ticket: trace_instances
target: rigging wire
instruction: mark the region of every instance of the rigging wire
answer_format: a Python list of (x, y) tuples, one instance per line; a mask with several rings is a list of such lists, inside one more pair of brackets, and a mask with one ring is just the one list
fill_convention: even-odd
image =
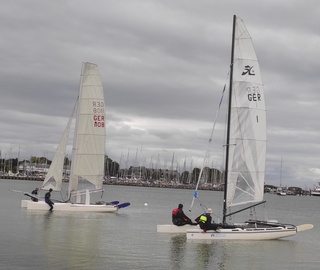
[(192, 209), (195, 201), (197, 199), (200, 205), (204, 212), (205, 212), (206, 208), (204, 206), (200, 201), (199, 197), (198, 196), (198, 190), (200, 182), (202, 176), (203, 170), (208, 163), (210, 152), (210, 148), (212, 141), (212, 139), (215, 128), (219, 114), (225, 91), (228, 80), (229, 75), (229, 71), (226, 78), (226, 83), (225, 83), (223, 88), (221, 97), (219, 103), (218, 108), (216, 112), (215, 118), (211, 132), (211, 133), (210, 137), (208, 141), (208, 145), (203, 162), (203, 164), (199, 174), (198, 179), (195, 190), (194, 191), (192, 202), (189, 209), (190, 213)]

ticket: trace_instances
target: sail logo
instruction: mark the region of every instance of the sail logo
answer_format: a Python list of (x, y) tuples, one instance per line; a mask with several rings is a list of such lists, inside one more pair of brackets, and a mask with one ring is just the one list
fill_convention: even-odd
[(247, 74), (250, 75), (255, 76), (255, 73), (253, 69), (253, 66), (246, 65), (244, 68), (244, 71), (242, 72), (242, 76)]

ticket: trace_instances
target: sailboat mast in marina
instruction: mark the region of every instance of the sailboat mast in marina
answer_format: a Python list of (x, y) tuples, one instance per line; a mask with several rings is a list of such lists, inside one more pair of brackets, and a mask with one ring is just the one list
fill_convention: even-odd
[(284, 196), (286, 196), (287, 195), (286, 188), (282, 187), (282, 169), (283, 161), (282, 163), (282, 158), (281, 156), (280, 169), (280, 181), (279, 179), (280, 184), (278, 185), (280, 185), (278, 189), (277, 190), (277, 195)]

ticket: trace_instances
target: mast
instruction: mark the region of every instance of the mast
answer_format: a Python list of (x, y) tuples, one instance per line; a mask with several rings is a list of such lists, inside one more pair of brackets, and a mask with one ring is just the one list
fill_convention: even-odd
[(280, 174), (280, 188), (282, 188), (282, 158), (281, 156), (281, 161)]
[(228, 171), (229, 155), (230, 133), (231, 113), (232, 93), (233, 76), (233, 72), (234, 52), (235, 35), (236, 21), (236, 15), (234, 15), (233, 18), (233, 28), (232, 37), (231, 56), (230, 71), (229, 92), (228, 113), (227, 127), (227, 131), (226, 152), (225, 172), (224, 193), (223, 214), (223, 223), (226, 223), (227, 202), (227, 193)]
[(76, 114), (74, 134), (72, 151), (71, 158), (71, 164), (69, 180), (68, 191), (68, 197), (70, 200), (71, 196), (71, 192), (76, 190), (76, 189), (78, 185), (78, 176), (75, 176), (74, 174), (76, 162), (76, 154), (77, 142), (78, 138), (77, 133), (79, 123), (78, 118), (79, 120), (80, 103), (80, 99), (82, 92), (83, 80), (85, 65), (83, 62), (80, 80), (79, 95), (78, 95), (75, 107)]

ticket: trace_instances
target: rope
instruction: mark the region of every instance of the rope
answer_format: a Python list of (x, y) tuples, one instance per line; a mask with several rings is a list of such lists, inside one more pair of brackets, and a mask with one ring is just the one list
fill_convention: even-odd
[[(193, 199), (189, 209), (190, 213), (192, 209), (194, 204), (195, 199), (197, 199), (199, 202), (198, 193), (198, 189), (200, 182), (202, 176), (203, 170), (206, 166), (208, 162), (210, 153), (210, 148), (212, 141), (212, 139), (215, 128), (220, 110), (224, 95), (227, 83), (226, 82), (223, 88), (221, 98), (219, 102), (218, 108), (216, 112), (215, 118), (211, 132), (211, 133), (210, 137), (208, 141), (208, 145), (203, 162), (202, 168), (201, 168), (196, 186), (194, 193)], [(229, 71), (227, 75), (226, 81), (228, 81), (229, 73)], [(200, 206), (203, 208), (202, 204), (200, 202)]]

